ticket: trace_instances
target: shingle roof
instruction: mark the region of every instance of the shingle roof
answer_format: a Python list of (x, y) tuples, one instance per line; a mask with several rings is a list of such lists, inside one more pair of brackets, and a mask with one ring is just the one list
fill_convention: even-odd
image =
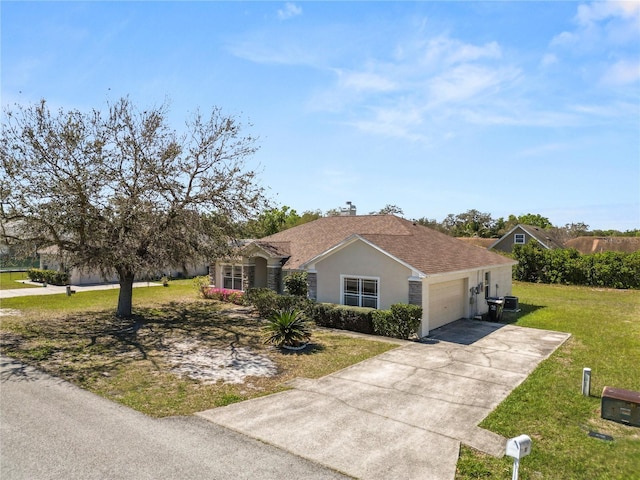
[(488, 248), (496, 242), (496, 238), (471, 237), (455, 237), (459, 240), (463, 241), (467, 244), (474, 245), (481, 248)]
[(544, 244), (548, 248), (564, 248), (563, 244), (560, 240), (556, 239), (550, 231), (536, 226), (520, 224), (518, 226), (521, 228), (531, 236), (535, 238), (540, 242)]
[(590, 237), (584, 236), (568, 240), (565, 244), (567, 248), (574, 248), (583, 254), (587, 254), (611, 251), (630, 253), (640, 251), (640, 237)]
[(401, 261), (427, 275), (501, 265), (511, 265), (515, 263), (512, 259), (466, 243), (457, 239), (431, 229), (392, 215), (370, 215), (366, 216), (339, 216), (325, 217), (263, 238), (259, 241), (261, 246), (282, 244), (288, 242), (288, 252), (290, 256), (283, 268), (299, 269), (307, 262), (355, 235), (359, 236)]
[(495, 248), (505, 240), (510, 238), (513, 233), (518, 230), (522, 230), (535, 239), (544, 247), (549, 249), (560, 248), (564, 248), (562, 241), (554, 237), (553, 232), (536, 226), (522, 224), (518, 224), (512, 228), (501, 237), (493, 242), (488, 248), (491, 249)]

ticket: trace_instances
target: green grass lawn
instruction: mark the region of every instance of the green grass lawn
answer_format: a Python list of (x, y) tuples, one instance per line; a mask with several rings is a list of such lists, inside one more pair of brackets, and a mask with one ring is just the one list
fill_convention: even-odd
[[(316, 378), (341, 369), (397, 346), (383, 341), (373, 341), (320, 331), (313, 332), (311, 347), (299, 353), (285, 353), (264, 344), (263, 320), (210, 300), (198, 299), (190, 280), (171, 282), (169, 287), (134, 288), (134, 312), (141, 328), (135, 332), (131, 328), (134, 322), (118, 320), (113, 315), (117, 301), (118, 289), (77, 293), (70, 297), (63, 294), (38, 297), (19, 297), (3, 300), (2, 308), (19, 310), (21, 315), (1, 317), (0, 342), (3, 352), (72, 382), (88, 390), (153, 416), (184, 415), (283, 390), (285, 382), (297, 377)], [(212, 350), (248, 349), (258, 355), (269, 358), (277, 367), (277, 374), (270, 377), (248, 377), (243, 384), (207, 384), (176, 374), (168, 360), (175, 345), (187, 343), (193, 349)]]
[(17, 280), (28, 280), (27, 272), (0, 272), (0, 290), (7, 289), (32, 288), (38, 288), (37, 286), (31, 285), (25, 285)]
[[(0, 343), (3, 352), (71, 381), (84, 388), (153, 416), (186, 414), (282, 390), (286, 381), (296, 377), (316, 378), (388, 350), (395, 345), (318, 331), (314, 332), (314, 346), (301, 354), (286, 354), (263, 344), (262, 322), (255, 317), (222, 310), (218, 304), (197, 298), (190, 281), (172, 281), (169, 288), (155, 287), (134, 289), (134, 310), (142, 327), (134, 333), (131, 322), (121, 322), (114, 317), (118, 290), (98, 291), (74, 294), (3, 299), (2, 308), (20, 310), (20, 315), (0, 317)], [(520, 300), (521, 313), (505, 315), (504, 321), (522, 326), (568, 332), (573, 336), (533, 372), (480, 426), (509, 438), (525, 433), (533, 439), (533, 452), (520, 463), (520, 480), (557, 479), (640, 479), (640, 429), (600, 419), (600, 395), (604, 385), (640, 391), (640, 291), (628, 291), (515, 283), (513, 292)], [(174, 374), (165, 356), (171, 344), (189, 338), (208, 348), (245, 348), (270, 358), (277, 366), (278, 374), (272, 377), (251, 377), (243, 384), (206, 384)], [(498, 459), (462, 446), (456, 479), (510, 479), (512, 460), (508, 457)], [(581, 396), (581, 377), (584, 366), (592, 369), (592, 397)], [(613, 436), (611, 443), (588, 436), (589, 430)]]
[[(505, 314), (504, 321), (527, 327), (569, 332), (573, 335), (551, 358), (541, 364), (530, 377), (509, 396), (480, 426), (509, 438), (522, 434), (530, 435), (533, 443), (532, 453), (520, 462), (520, 479), (640, 479), (640, 429), (600, 419), (600, 396), (604, 385), (640, 391), (640, 292), (516, 283), (513, 294), (518, 296), (522, 310), (519, 314)], [(513, 459), (496, 459), (463, 446), (458, 465), (457, 479), (478, 479), (509, 478)], [(580, 391), (583, 367), (592, 368), (591, 397), (583, 397)], [(614, 436), (612, 443), (589, 437), (589, 430)]]

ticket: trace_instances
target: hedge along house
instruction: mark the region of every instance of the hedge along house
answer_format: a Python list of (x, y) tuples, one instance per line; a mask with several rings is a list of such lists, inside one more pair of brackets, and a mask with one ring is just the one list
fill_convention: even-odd
[(319, 302), (386, 309), (395, 303), (407, 303), (423, 306), (423, 316), (419, 336), (426, 336), (431, 330), (461, 318), (471, 318), (489, 311), (484, 297), (511, 294), (513, 260), (393, 215), (370, 215), (366, 216), (339, 216), (325, 217), (258, 240), (246, 242), (235, 259), (216, 260), (209, 268), (213, 285), (225, 288), (244, 289), (256, 287), (266, 287), (281, 292), (283, 275), (293, 271), (306, 271), (308, 275), (308, 296)]

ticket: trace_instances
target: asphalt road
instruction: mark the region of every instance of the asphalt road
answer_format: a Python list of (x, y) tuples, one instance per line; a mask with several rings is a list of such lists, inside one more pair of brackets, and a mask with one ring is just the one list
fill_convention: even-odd
[(343, 479), (350, 478), (272, 446), (250, 438), (197, 417), (177, 417), (154, 419), (80, 389), (68, 383), (0, 356), (0, 476), (1, 480), (80, 479), (154, 479), (209, 479), (279, 479)]

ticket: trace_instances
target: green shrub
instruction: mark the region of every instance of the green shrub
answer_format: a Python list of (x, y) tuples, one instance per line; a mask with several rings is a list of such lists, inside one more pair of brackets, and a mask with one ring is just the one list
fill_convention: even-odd
[(245, 301), (246, 303), (255, 307), (261, 317), (268, 318), (277, 310), (276, 303), (278, 295), (275, 291), (267, 288), (254, 288), (246, 290), (245, 294)]
[(69, 277), (68, 273), (64, 272), (59, 272), (54, 270), (34, 269), (29, 269), (27, 272), (29, 279), (34, 282), (43, 283), (54, 285), (63, 286), (69, 284)]
[(370, 334), (374, 333), (373, 325), (371, 316), (374, 309), (370, 308), (345, 306), (332, 304), (320, 303), (314, 303), (310, 306), (309, 315), (317, 325), (330, 328), (334, 328)]
[(307, 322), (304, 312), (296, 309), (283, 309), (275, 312), (269, 317), (266, 329), (267, 335), (265, 343), (273, 344), (279, 347), (297, 347), (305, 344), (310, 340), (311, 334), (311, 330)]
[(314, 302), (304, 297), (289, 295), (281, 295), (270, 289), (266, 288), (254, 288), (245, 291), (245, 303), (254, 306), (261, 317), (266, 318), (271, 317), (276, 311), (283, 310), (297, 309), (306, 312)]
[(408, 339), (417, 332), (421, 322), (422, 316), (422, 307), (417, 305), (399, 304), (392, 304), (390, 310), (374, 310), (372, 313), (372, 318), (374, 333), (385, 336), (404, 339)]
[(613, 252), (605, 252), (582, 255), (575, 249), (544, 249), (535, 241), (522, 245), (515, 245), (513, 252), (513, 258), (519, 262), (514, 268), (513, 274), (515, 279), (530, 282), (580, 285), (622, 289), (633, 288), (640, 288), (640, 252), (629, 253)]
[(198, 276), (193, 278), (192, 281), (193, 286), (199, 295), (204, 297), (204, 290), (209, 287), (210, 283), (210, 277), (205, 275), (206, 276)]
[(286, 275), (283, 280), (285, 291), (289, 294), (295, 296), (300, 296), (307, 297), (307, 272), (291, 272)]

